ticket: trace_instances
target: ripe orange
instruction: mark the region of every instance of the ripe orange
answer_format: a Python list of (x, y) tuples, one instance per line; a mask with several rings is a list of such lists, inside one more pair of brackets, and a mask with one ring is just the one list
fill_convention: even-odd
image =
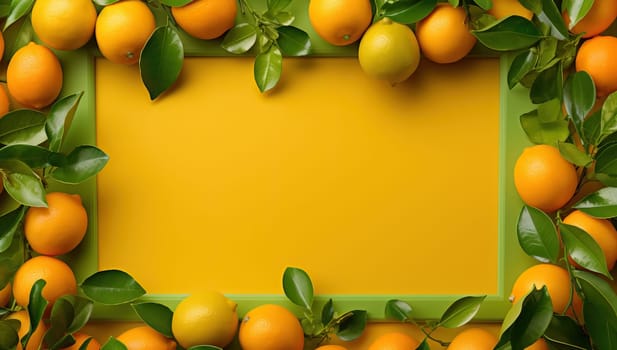
[(1, 289), (0, 290), (0, 307), (3, 307), (7, 306), (11, 298), (12, 293), (12, 287), (10, 282), (9, 282)]
[[(578, 34), (584, 33), (582, 37), (585, 38), (589, 38), (597, 35), (603, 32), (610, 27), (610, 26), (617, 18), (617, 1), (613, 0), (594, 0), (593, 4), (591, 8), (584, 18), (579, 21), (574, 27), (569, 30), (573, 33)], [(563, 12), (563, 17), (568, 27), (570, 22), (567, 12)]]
[(592, 236), (601, 248), (605, 256), (607, 266), (610, 272), (613, 268), (617, 260), (617, 231), (609, 220), (595, 218), (579, 210), (575, 210), (566, 217), (563, 221), (564, 223), (581, 228)]
[(1, 31), (0, 32), (0, 61), (3, 57), (5, 46), (5, 42), (4, 37)]
[(302, 327), (299, 321), (294, 314), (282, 306), (271, 304), (264, 304), (253, 309), (246, 313), (241, 322), (238, 336), (240, 344), (243, 350), (302, 350), (304, 346), (304, 335)]
[(585, 71), (590, 74), (596, 86), (597, 96), (604, 97), (617, 90), (617, 38), (612, 36), (596, 36), (585, 41), (578, 50), (575, 60), (576, 71)]
[(510, 16), (515, 15), (523, 17), (531, 20), (533, 16), (533, 12), (525, 7), (517, 0), (492, 0), (492, 6), (487, 12), (498, 19), (501, 19)]
[(552, 146), (546, 145), (535, 145), (525, 149), (516, 161), (514, 169), (514, 183), (520, 197), (526, 204), (537, 208), (547, 212), (551, 212), (561, 208), (568, 202), (575, 192), (577, 187), (578, 179), (575, 167), (561, 156), (558, 149)]
[(448, 350), (492, 350), (497, 344), (498, 340), (497, 336), (487, 330), (480, 328), (468, 328), (457, 334), (448, 347)]
[(7, 85), (9, 93), (18, 102), (27, 107), (38, 109), (48, 106), (58, 97), (62, 88), (63, 78), (63, 73), (61, 65), (55, 54), (47, 47), (31, 42), (26, 45), (15, 52), (8, 64), (7, 71)]
[(0, 84), (0, 118), (9, 112), (10, 102), (10, 100), (6, 90), (6, 87), (4, 85)]
[(125, 345), (128, 350), (176, 350), (176, 343), (171, 339), (167, 338), (150, 327), (148, 326), (138, 326), (127, 330), (118, 336), (117, 339)]
[(82, 240), (86, 233), (88, 223), (88, 219), (86, 211), (82, 204), (80, 195), (75, 194), (71, 194), (59, 192), (52, 192), (45, 195), (49, 207), (30, 207), (25, 215), (24, 224), (24, 230), (25, 236), (32, 249), (41, 254), (54, 256), (65, 254), (73, 250)]
[(156, 25), (154, 16), (146, 4), (137, 0), (124, 0), (105, 6), (101, 11), (96, 21), (95, 32), (96, 39), (99, 49), (104, 57), (115, 63), (131, 65), (138, 62), (143, 47), (154, 30)]
[(420, 343), (417, 340), (408, 335), (404, 333), (398, 332), (392, 332), (383, 334), (378, 337), (369, 345), (368, 350), (401, 350), (416, 349)]
[(91, 0), (38, 0), (34, 3), (31, 16), (33, 29), (42, 42), (50, 47), (60, 50), (73, 50), (81, 47), (87, 43), (93, 35), (94, 31), (97, 14), (94, 4)]
[(370, 2), (367, 0), (310, 0), (308, 10), (309, 19), (313, 28), (320, 37), (332, 45), (343, 46), (351, 44), (359, 39), (372, 22), (372, 11)]
[(322, 345), (315, 349), (316, 350), (346, 350), (348, 349), (344, 347), (339, 345)]
[[(23, 310), (12, 313), (6, 319), (14, 319), (20, 321), (20, 327), (18, 331), (18, 335), (20, 340), (23, 338), (30, 329), (30, 318), (28, 312)], [(41, 347), (43, 342), (43, 338), (47, 330), (47, 328), (43, 322), (39, 322), (38, 326), (31, 336), (26, 347), (26, 350), (37, 350)], [(22, 350), (23, 348), (20, 341), (17, 346), (17, 350)]]
[(195, 0), (182, 7), (171, 7), (172, 15), (178, 25), (186, 32), (190, 35), (197, 38), (207, 40), (218, 38), (234, 26), (237, 13), (237, 4), (236, 0)]
[(18, 305), (25, 307), (29, 302), (30, 291), (35, 282), (40, 279), (44, 279), (47, 282), (42, 291), (42, 295), (49, 303), (48, 310), (58, 297), (69, 294), (74, 295), (77, 291), (77, 283), (74, 275), (70, 267), (64, 262), (54, 257), (42, 256), (37, 256), (28, 260), (21, 265), (14, 276), (13, 285), (13, 296)]
[(547, 342), (542, 338), (539, 339), (531, 345), (525, 348), (525, 350), (549, 350), (549, 348)]
[(423, 55), (430, 60), (437, 63), (453, 63), (465, 57), (471, 50), (476, 42), (476, 38), (470, 32), (466, 22), (467, 21), (466, 14), (463, 8), (459, 7), (453, 7), (449, 4), (445, 3), (440, 3), (433, 11), (433, 12), (416, 24), (416, 35)]
[[(73, 338), (74, 336), (76, 343), (71, 346), (63, 349), (66, 350), (79, 350), (81, 346), (87, 339), (91, 338), (91, 336), (87, 334), (79, 332), (73, 334)], [(87, 347), (86, 350), (99, 350), (101, 346), (101, 345), (96, 339), (92, 338)]]

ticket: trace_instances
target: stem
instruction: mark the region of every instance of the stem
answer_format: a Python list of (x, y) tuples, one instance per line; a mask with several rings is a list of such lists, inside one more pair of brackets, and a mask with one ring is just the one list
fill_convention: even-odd
[(436, 338), (432, 336), (432, 333), (438, 328), (436, 327), (431, 327), (431, 331), (427, 331), (424, 327), (420, 327), (421, 331), (424, 333), (427, 338), (433, 341), (438, 343), (439, 345), (443, 347), (447, 347), (450, 343), (451, 342), (446, 342)]

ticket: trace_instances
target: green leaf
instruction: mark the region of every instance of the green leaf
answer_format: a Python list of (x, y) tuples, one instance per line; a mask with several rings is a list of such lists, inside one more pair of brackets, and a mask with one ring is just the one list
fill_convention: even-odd
[(9, 112), (0, 119), (0, 143), (4, 144), (23, 143), (33, 145), (37, 145), (42, 143), (47, 140), (45, 132), (45, 126), (46, 118), (44, 114), (36, 110), (24, 109), (19, 109)]
[(584, 71), (580, 71), (569, 75), (565, 83), (563, 94), (565, 108), (579, 135), (582, 135), (583, 124), (587, 115), (594, 106), (596, 93), (594, 83), (590, 75)]
[(366, 326), (367, 322), (367, 312), (364, 310), (354, 310), (343, 314), (340, 318), (341, 320), (335, 333), (341, 340), (346, 341), (351, 341), (359, 338), (362, 334)]
[(431, 350), (431, 349), (428, 343), (428, 338), (425, 337), (418, 347), (414, 350)]
[(25, 243), (23, 239), (15, 238), (12, 242), (10, 246), (7, 250), (0, 254), (0, 285), (4, 286), (10, 281), (17, 270), (24, 262), (24, 247)]
[(83, 292), (94, 301), (107, 305), (115, 305), (130, 302), (144, 295), (146, 292), (140, 284), (132, 277), (124, 271), (111, 269), (97, 272), (88, 277), (81, 285)]
[(580, 20), (584, 18), (591, 8), (595, 0), (565, 0), (562, 4), (562, 9), (568, 14), (569, 24), (569, 29), (572, 29)]
[(64, 165), (65, 158), (62, 154), (50, 151), (46, 148), (39, 146), (23, 144), (13, 144), (0, 148), (0, 160), (18, 160), (26, 164), (32, 168), (43, 168), (51, 165), (56, 166)]
[(386, 318), (395, 320), (403, 322), (412, 319), (411, 312), (412, 308), (407, 302), (400, 300), (396, 299), (392, 299), (387, 301), (385, 309), (385, 314)]
[(562, 92), (563, 84), (563, 71), (561, 63), (559, 63), (539, 73), (531, 87), (530, 96), (532, 103), (539, 104), (555, 99), (561, 99), (563, 91)]
[(600, 135), (601, 111), (596, 111), (586, 118), (583, 123), (582, 136), (585, 143), (590, 144), (595, 146), (599, 143)]
[(617, 91), (608, 96), (602, 106), (601, 112), (600, 131), (601, 139), (602, 139), (611, 134), (617, 132)]
[(78, 350), (88, 350), (89, 345), (90, 343), (93, 339), (94, 338), (90, 337), (85, 340), (84, 341), (81, 345)]
[(466, 296), (457, 300), (449, 306), (441, 317), (438, 325), (447, 328), (456, 328), (466, 324), (472, 320), (480, 309), (480, 307), (486, 296), (475, 297), (473, 296)]
[(267, 5), (268, 11), (272, 13), (276, 13), (288, 7), (292, 2), (292, 0), (267, 0)]
[(2, 173), (4, 188), (11, 197), (20, 203), (27, 206), (46, 207), (47, 205), (45, 198), (46, 191), (39, 177), (29, 166), (22, 162), (17, 160), (0, 160), (0, 169)]
[(74, 312), (73, 307), (66, 299), (59, 298), (53, 305), (50, 318), (50, 326), (44, 337), (44, 342), (53, 348), (59, 348), (60, 343), (70, 342), (70, 339), (66, 339), (65, 336), (68, 332), (68, 328), (72, 320)]
[(63, 183), (76, 184), (80, 183), (95, 175), (104, 168), (109, 159), (108, 155), (95, 146), (87, 146), (77, 146), (66, 158), (66, 163), (62, 166), (55, 169), (51, 174), (53, 178)]
[(21, 207), (21, 208), (1, 217), (0, 218), (0, 254), (9, 249), (12, 243), (16, 233), (20, 226), (24, 217), (26, 211), (26, 207)]
[(522, 209), (518, 219), (517, 228), (517, 235), (520, 246), (526, 254), (542, 262), (551, 262), (555, 263), (558, 260), (560, 251), (560, 243), (555, 226), (549, 216), (541, 210), (525, 205)]
[(542, 10), (542, 4), (540, 1), (536, 0), (519, 0), (520, 3), (526, 8), (530, 10), (535, 14), (539, 14)]
[(586, 153), (582, 151), (575, 145), (571, 143), (559, 142), (558, 144), (558, 148), (562, 157), (563, 157), (568, 161), (572, 163), (577, 166), (587, 166), (593, 162), (593, 158)]
[(241, 54), (250, 50), (255, 44), (257, 37), (257, 29), (252, 25), (248, 23), (239, 23), (228, 31), (221, 44), (221, 47), (227, 51), (234, 54)]
[(547, 144), (556, 145), (559, 141), (564, 141), (568, 138), (569, 134), (568, 122), (565, 120), (544, 121), (538, 110), (534, 110), (525, 114), (521, 115), (520, 120), (521, 126), (530, 141), (536, 144)]
[(562, 223), (560, 223), (559, 227), (562, 239), (568, 254), (574, 261), (584, 268), (594, 272), (601, 273), (611, 279), (607, 266), (606, 259), (602, 250), (598, 243), (585, 231), (578, 227)]
[(591, 349), (590, 341), (588, 337), (580, 326), (575, 320), (568, 316), (558, 315), (554, 314), (548, 327), (544, 335), (544, 337), (548, 342), (557, 346), (563, 346), (567, 349), (573, 349), (582, 350)]
[(595, 170), (596, 173), (605, 174), (613, 176), (617, 175), (617, 143), (613, 143), (606, 146), (601, 147), (596, 155), (596, 159)]
[(4, 31), (14, 23), (26, 15), (30, 12), (34, 4), (34, 0), (11, 0), (10, 12), (5, 22), (3, 30)]
[(541, 23), (543, 23), (549, 26), (551, 35), (559, 40), (565, 40), (569, 35), (569, 33), (562, 16), (559, 10), (553, 0), (541, 0), (542, 6), (542, 10), (537, 16)]
[(519, 316), (512, 327), (511, 339), (510, 340), (514, 349), (524, 349), (532, 344), (543, 335), (551, 321), (553, 313), (552, 303), (546, 285), (540, 289), (536, 289), (526, 296), (523, 302), (521, 312)]
[(387, 2), (382, 6), (381, 10), (383, 13), (383, 17), (387, 17), (398, 23), (407, 24), (416, 23), (430, 14), (437, 5), (437, 0), (401, 0), (394, 2)]
[(492, 6), (492, 0), (474, 0), (474, 1), (481, 9), (485, 10), (485, 11), (490, 9)]
[(172, 328), (171, 328), (173, 313), (167, 306), (158, 303), (149, 302), (137, 303), (131, 305), (142, 320), (153, 329), (169, 338), (173, 338)]
[(330, 323), (334, 316), (334, 312), (333, 301), (331, 298), (323, 305), (321, 312), (321, 320), (322, 324), (326, 325)]
[(5, 42), (5, 51), (4, 60), (9, 61), (17, 50), (25, 45), (34, 39), (34, 32), (32, 26), (31, 21), (29, 16), (26, 16), (21, 19), (12, 25), (6, 30), (3, 33), (4, 38)]
[(308, 34), (302, 30), (292, 26), (284, 26), (277, 28), (279, 35), (277, 42), (282, 53), (283, 54), (289, 56), (305, 56), (310, 52), (311, 46), (311, 42)]
[(70, 295), (64, 295), (57, 299), (52, 308), (52, 324), (63, 324), (62, 332), (73, 333), (79, 331), (89, 321), (93, 308), (93, 302), (90, 300), (80, 296)]
[(608, 282), (600, 277), (590, 272), (575, 270), (574, 275), (583, 292), (583, 310), (586, 324), (586, 328), (589, 333), (594, 344), (600, 349), (612, 349), (616, 343), (614, 341), (617, 334), (617, 295)]
[(80, 100), (83, 95), (83, 92), (79, 92), (62, 98), (54, 103), (51, 108), (45, 124), (45, 129), (47, 137), (49, 141), (49, 150), (57, 152), (61, 149), (64, 136), (69, 129)]
[(112, 336), (101, 346), (100, 350), (128, 350), (128, 348), (121, 342)]
[(0, 348), (5, 349), (14, 349), (19, 342), (19, 337), (17, 331), (13, 328), (8, 320), (0, 320)]
[(499, 51), (509, 51), (527, 48), (537, 42), (543, 36), (531, 21), (519, 16), (509, 16), (490, 25), (482, 29), (472, 31), (480, 43), (491, 49)]
[(282, 55), (280, 50), (275, 45), (271, 45), (268, 50), (257, 55), (255, 59), (254, 68), (254, 74), (255, 80), (260, 92), (264, 92), (273, 88), (278, 82), (280, 78), (282, 70)]
[(617, 188), (613, 187), (605, 187), (586, 196), (574, 205), (573, 208), (578, 209), (593, 217), (604, 219), (615, 217), (617, 217)]
[[(191, 2), (193, 0), (160, 0), (161, 3), (168, 6), (173, 7), (179, 7), (184, 6)], [(94, 1), (96, 2), (97, 0), (96, 0)], [(102, 1), (100, 0), (98, 0), (98, 1)]]
[(155, 99), (168, 89), (175, 83), (181, 72), (184, 58), (184, 50), (182, 42), (178, 34), (174, 28), (169, 25), (156, 28), (144, 46), (141, 53), (139, 63), (141, 78), (149, 93), (151, 101)]
[(0, 196), (0, 216), (3, 216), (17, 209), (22, 205), (16, 201), (10, 196), (6, 195), (8, 196)]
[(21, 340), (23, 348), (25, 348), (32, 334), (33, 330), (36, 330), (38, 326), (41, 321), (46, 308), (49, 302), (41, 295), (43, 289), (46, 284), (46, 281), (42, 279), (38, 279), (33, 285), (30, 291), (29, 298), (27, 309), (30, 319), (30, 328), (26, 335)]
[(585, 303), (583, 311), (586, 323), (586, 327), (594, 344), (596, 349), (613, 349), (617, 348), (617, 323), (614, 319), (614, 315), (610, 315), (606, 314), (606, 310), (602, 309), (602, 306), (594, 303)]
[(513, 60), (509, 67), (507, 79), (509, 88), (512, 89), (517, 84), (528, 74), (532, 71), (535, 66), (538, 60), (537, 49), (531, 48), (518, 54)]
[(299, 306), (302, 306), (310, 310), (313, 302), (313, 286), (309, 275), (302, 269), (292, 267), (288, 267), (284, 272), (283, 277), (283, 288), (285, 294), (290, 301)]

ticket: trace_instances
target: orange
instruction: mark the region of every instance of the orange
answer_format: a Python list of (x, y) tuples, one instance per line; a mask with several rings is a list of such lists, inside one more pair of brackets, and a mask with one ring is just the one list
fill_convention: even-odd
[(73, 50), (82, 47), (89, 41), (93, 34), (97, 15), (94, 3), (90, 0), (36, 0), (32, 9), (31, 17), (33, 30), (45, 45), (58, 50)]
[(566, 217), (563, 221), (564, 223), (575, 226), (587, 232), (598, 244), (601, 248), (605, 256), (607, 266), (609, 271), (613, 269), (617, 260), (617, 231), (609, 220), (595, 218), (579, 210), (575, 210)]
[[(14, 319), (20, 321), (20, 327), (18, 331), (18, 335), (20, 340), (23, 338), (30, 329), (30, 318), (28, 312), (23, 310), (12, 313), (6, 319)], [(37, 350), (41, 346), (43, 342), (43, 338), (47, 329), (44, 323), (40, 321), (36, 329), (32, 334), (30, 338), (26, 347), (26, 350)], [(20, 341), (17, 346), (17, 350), (22, 350), (23, 348)]]
[(369, 345), (368, 350), (401, 350), (416, 349), (420, 343), (415, 339), (408, 335), (404, 333), (398, 332), (389, 332), (391, 333), (386, 333), (379, 336)]
[(4, 85), (0, 84), (0, 118), (9, 112), (10, 101), (7, 93), (6, 88)]
[(11, 298), (12, 292), (11, 294), (12, 288), (11, 283), (9, 282), (1, 289), (0, 290), (0, 307), (4, 307), (7, 306)]
[(612, 36), (596, 36), (585, 41), (578, 50), (575, 60), (576, 71), (586, 71), (592, 78), (595, 84), (598, 97), (604, 97), (617, 90), (617, 38)]
[(547, 145), (535, 145), (524, 149), (524, 150), (517, 160), (514, 167), (514, 183), (520, 197), (527, 205), (540, 209), (546, 212), (551, 212), (561, 208), (567, 203), (574, 194), (577, 188), (578, 178), (575, 167), (561, 156), (559, 150), (555, 147)]
[(58, 97), (62, 88), (63, 80), (63, 73), (61, 65), (55, 54), (47, 47), (31, 42), (26, 45), (15, 52), (8, 64), (7, 71), (7, 85), (9, 93), (18, 102), (26, 107), (40, 109), (49, 105)]
[(74, 275), (70, 267), (64, 262), (54, 257), (42, 256), (37, 256), (28, 260), (21, 265), (14, 276), (13, 285), (13, 295), (17, 304), (26, 307), (29, 302), (30, 291), (35, 282), (40, 279), (44, 279), (47, 282), (42, 291), (42, 295), (49, 303), (48, 310), (58, 297), (69, 294), (75, 295), (77, 291), (77, 283)]
[(491, 15), (499, 19), (515, 15), (523, 17), (531, 20), (533, 16), (533, 12), (525, 7), (517, 0), (492, 0), (492, 6), (487, 12)]
[(154, 30), (156, 25), (154, 16), (146, 4), (137, 0), (124, 0), (105, 6), (101, 11), (96, 21), (95, 31), (95, 35), (98, 46), (103, 56), (112, 62), (127, 65), (138, 63), (142, 49)]
[(0, 30), (0, 61), (3, 57), (5, 46), (5, 41), (3, 35), (3, 34)]
[(344, 347), (339, 345), (322, 345), (315, 349), (316, 350), (346, 350), (348, 349)]
[(207, 40), (218, 38), (234, 26), (237, 13), (237, 4), (236, 0), (193, 0), (183, 7), (171, 7), (172, 15), (178, 25), (186, 32), (190, 35), (197, 38)]
[(304, 335), (302, 327), (299, 321), (294, 314), (282, 306), (271, 304), (264, 304), (253, 309), (246, 313), (241, 322), (238, 336), (240, 344), (243, 350), (302, 350), (304, 346)]
[[(75, 344), (69, 347), (62, 349), (69, 350), (79, 350), (81, 346), (87, 339), (91, 338), (91, 336), (84, 333), (79, 332), (72, 334), (75, 339)], [(101, 346), (99, 342), (96, 339), (92, 338), (87, 347), (86, 350), (99, 350)]]
[[(562, 267), (555, 265), (546, 263), (542, 263), (530, 267), (522, 272), (517, 278), (513, 285), (510, 300), (514, 303), (528, 294), (534, 286), (537, 290), (545, 285), (552, 300), (554, 312), (560, 314), (564, 312), (568, 306), (572, 284), (568, 272)], [(580, 304), (580, 299), (576, 293), (572, 304)]]
[(531, 345), (525, 348), (525, 350), (549, 350), (549, 348), (547, 342), (542, 338), (539, 339)]
[(468, 328), (457, 334), (448, 347), (448, 350), (492, 350), (498, 342), (498, 337), (487, 330), (480, 328)]
[(118, 336), (117, 339), (125, 345), (128, 350), (176, 350), (176, 343), (171, 339), (167, 338), (150, 327), (148, 326), (138, 326), (127, 330)]
[(416, 35), (423, 55), (430, 60), (437, 63), (452, 63), (458, 61), (463, 58), (469, 53), (476, 43), (476, 39), (471, 33), (467, 25), (467, 20), (465, 10), (460, 7), (453, 7), (449, 4), (443, 3), (434, 8), (433, 12), (416, 24)]
[(88, 223), (88, 219), (86, 211), (82, 204), (80, 195), (75, 194), (71, 194), (59, 192), (51, 192), (46, 195), (46, 200), (49, 207), (30, 207), (25, 215), (24, 224), (24, 230), (25, 236), (32, 249), (40, 254), (55, 256), (65, 254), (73, 250), (82, 240), (86, 233)]
[[(582, 37), (585, 38), (589, 38), (597, 35), (603, 32), (610, 27), (617, 17), (617, 1), (613, 0), (594, 0), (592, 7), (589, 11), (574, 27), (569, 30), (573, 33), (578, 34), (584, 33)], [(563, 16), (568, 28), (570, 21), (567, 12), (563, 12)]]
[(309, 19), (313, 28), (320, 37), (332, 45), (343, 46), (351, 44), (359, 39), (372, 22), (372, 11), (370, 1), (366, 0), (310, 0), (308, 10)]

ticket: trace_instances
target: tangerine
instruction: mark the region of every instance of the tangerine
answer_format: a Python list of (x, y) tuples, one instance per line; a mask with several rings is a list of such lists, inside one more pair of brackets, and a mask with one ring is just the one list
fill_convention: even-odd
[(420, 344), (417, 340), (410, 336), (404, 333), (395, 331), (383, 334), (379, 336), (369, 345), (368, 350), (401, 350), (416, 349)]
[(595, 218), (579, 210), (575, 210), (565, 217), (563, 221), (566, 224), (575, 226), (585, 231), (598, 243), (604, 254), (607, 266), (609, 271), (613, 269), (617, 260), (617, 231), (613, 225), (609, 220), (603, 219)]
[(240, 344), (243, 350), (302, 350), (304, 346), (304, 333), (301, 324), (294, 314), (282, 306), (271, 304), (264, 304), (253, 309), (246, 313), (241, 322), (238, 336)]
[(186, 32), (193, 37), (205, 40), (215, 39), (221, 36), (228, 30), (234, 26), (237, 13), (237, 4), (236, 0), (194, 0), (183, 6), (171, 8), (172, 15), (178, 25)]
[(448, 350), (491, 350), (498, 344), (498, 337), (487, 330), (481, 328), (473, 327), (464, 330), (456, 335), (448, 347)]
[(120, 334), (116, 339), (124, 344), (127, 348), (127, 350), (176, 350), (176, 344), (174, 340), (167, 338), (160, 333), (148, 326), (138, 326), (129, 329)]
[(576, 71), (585, 71), (591, 76), (595, 84), (598, 97), (604, 97), (617, 90), (617, 38), (612, 36), (601, 36), (599, 35), (585, 41), (580, 47), (575, 58)]
[(310, 0), (308, 10), (309, 19), (313, 28), (320, 37), (330, 44), (338, 46), (343, 46), (348, 45), (358, 40), (367, 29), (372, 21), (372, 9), (369, 0)]

